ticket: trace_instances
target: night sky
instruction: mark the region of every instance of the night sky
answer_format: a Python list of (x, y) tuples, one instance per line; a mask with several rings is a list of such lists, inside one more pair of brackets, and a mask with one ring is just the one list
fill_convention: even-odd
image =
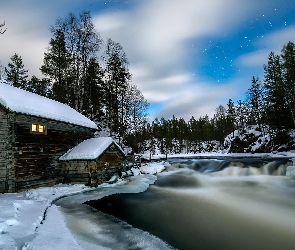
[(236, 102), (245, 98), (245, 93), (251, 84), (251, 80), (253, 76), (263, 79), (263, 64), (267, 63), (268, 54), (273, 51), (277, 54), (281, 53), (282, 46), (290, 41), (295, 42), (295, 0), (289, 0), (142, 0), (125, 1), (75, 0), (59, 0), (43, 1), (35, 0), (11, 1), (0, 0), (0, 23), (5, 20), (7, 30), (0, 38), (0, 61), (3, 66), (7, 66), (11, 56), (16, 53), (21, 56), (30, 76), (34, 74), (41, 77), (39, 69), (42, 64), (44, 53), (51, 37), (49, 29), (55, 22), (58, 17), (64, 17), (70, 12), (77, 14), (84, 10), (90, 11), (95, 25), (104, 41), (110, 38), (122, 45), (130, 63), (130, 70), (133, 75), (133, 83), (137, 85), (151, 105), (149, 111), (152, 117), (161, 117), (170, 118), (174, 115), (188, 119), (192, 116), (198, 118), (207, 114), (212, 116), (217, 106), (221, 104), (225, 106), (230, 98)]

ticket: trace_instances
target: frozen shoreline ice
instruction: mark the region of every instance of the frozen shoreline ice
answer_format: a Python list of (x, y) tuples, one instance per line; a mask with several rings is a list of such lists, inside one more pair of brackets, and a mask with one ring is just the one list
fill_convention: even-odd
[[(52, 187), (43, 187), (18, 193), (9, 193), (1, 194), (0, 199), (0, 249), (20, 249), (24, 250), (31, 249), (46, 249), (40, 245), (45, 243), (48, 248), (57, 250), (64, 249), (65, 242), (74, 248), (70, 249), (78, 249), (73, 237), (66, 225), (62, 214), (56, 205), (52, 205), (53, 203), (68, 202), (72, 204), (80, 204), (91, 199), (98, 199), (97, 195), (99, 192), (101, 197), (115, 193), (126, 192), (142, 192), (146, 190), (150, 184), (154, 183), (157, 177), (150, 174), (140, 175), (134, 177), (129, 177), (129, 179), (121, 180), (113, 184), (104, 183), (96, 188), (91, 188), (84, 185), (73, 185), (59, 184)], [(162, 163), (158, 163), (160, 169), (163, 167)]]

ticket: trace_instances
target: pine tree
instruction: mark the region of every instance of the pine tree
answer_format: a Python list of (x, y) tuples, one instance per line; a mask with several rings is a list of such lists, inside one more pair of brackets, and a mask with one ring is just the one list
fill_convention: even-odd
[(131, 79), (131, 75), (128, 68), (129, 63), (126, 55), (121, 45), (117, 43), (110, 39), (108, 39), (107, 45), (104, 57), (105, 65), (105, 82), (104, 87), (106, 94), (106, 114), (107, 124), (110, 130), (110, 135), (115, 134), (120, 137), (124, 134), (125, 129), (124, 125), (125, 113), (124, 107), (125, 99), (125, 93), (127, 89), (129, 83)]
[(239, 100), (236, 107), (237, 121), (238, 128), (243, 130), (248, 123), (249, 114), (249, 110), (247, 104), (248, 103), (242, 102), (244, 101)]
[(295, 44), (291, 42), (288, 43), (288, 44), (283, 47), (282, 54), (281, 53), (282, 61), (282, 66), (284, 83), (285, 95), (285, 99), (291, 114), (293, 123), (293, 129), (295, 125)]
[(27, 84), (27, 90), (33, 93), (35, 93), (42, 96), (47, 97), (52, 99), (52, 96), (50, 82), (49, 80), (45, 78), (41, 79), (38, 78), (34, 75), (33, 75)]
[(50, 79), (53, 83), (53, 94), (55, 99), (59, 101), (67, 104), (81, 112), (85, 106), (83, 103), (85, 92), (84, 86), (85, 87), (87, 83), (85, 82), (87, 72), (92, 59), (98, 59), (98, 53), (102, 42), (97, 31), (96, 31), (89, 12), (83, 11), (78, 17), (71, 13), (64, 19), (58, 19), (55, 24), (51, 29), (53, 36), (50, 42), (49, 50), (44, 54), (44, 64), (41, 68), (42, 73)]
[(216, 108), (216, 112), (214, 116), (213, 120), (215, 127), (215, 139), (221, 142), (223, 141), (226, 135), (226, 109), (221, 105), (220, 105)]
[(27, 74), (28, 72), (29, 71), (24, 69), (24, 65), (21, 56), (15, 53), (10, 59), (11, 59), (11, 62), (8, 63), (8, 68), (5, 68), (5, 72), (8, 83), (9, 81), (12, 85), (12, 86), (21, 88), (26, 90), (27, 88), (27, 80), (28, 76)]
[(266, 102), (266, 113), (269, 125), (278, 132), (290, 124), (289, 114), (285, 100), (285, 93), (283, 77), (282, 66), (280, 57), (271, 52), (268, 58), (268, 64), (264, 66), (264, 73), (265, 71), (264, 80), (264, 86), (266, 90), (265, 100)]
[(64, 33), (60, 30), (54, 30), (54, 36), (51, 40), (49, 44), (50, 45), (47, 51), (44, 55), (43, 64), (40, 69), (43, 75), (44, 75), (53, 83), (52, 88), (53, 99), (62, 103), (69, 104), (69, 99), (68, 95), (69, 91), (69, 87), (68, 85), (70, 80), (69, 77), (69, 66), (71, 61), (70, 56), (66, 48), (66, 43)]
[(259, 128), (261, 128), (262, 117), (263, 107), (263, 88), (262, 83), (259, 81), (258, 76), (256, 79), (253, 75), (251, 87), (252, 88), (248, 89), (247, 96), (248, 102), (250, 106), (250, 115), (249, 122), (254, 125), (258, 124)]
[(227, 128), (228, 133), (232, 132), (234, 137), (234, 132), (236, 128), (236, 110), (234, 103), (232, 100), (233, 99), (229, 99), (227, 106), (226, 114)]
[(167, 128), (168, 130), (166, 120), (162, 117), (160, 120), (160, 131), (158, 141), (159, 139), (159, 147), (161, 154), (166, 154), (167, 152), (167, 144), (166, 146), (167, 138), (166, 140), (167, 136), (167, 131), (168, 133)]
[(180, 150), (181, 153), (184, 150), (182, 149), (186, 149), (186, 153), (188, 151), (187, 147), (187, 143), (186, 143), (188, 136), (188, 127), (184, 119), (182, 118), (181, 117), (178, 121), (178, 125), (179, 133), (178, 138)]
[(94, 121), (100, 126), (98, 127), (103, 127), (102, 122), (104, 117), (103, 108), (104, 103), (103, 80), (103, 70), (95, 58), (92, 58), (89, 62), (88, 66), (85, 73), (85, 77), (82, 82), (83, 82), (84, 95), (82, 97), (82, 114)]
[(188, 126), (190, 137), (190, 151), (194, 153), (196, 152), (196, 148), (198, 139), (198, 131), (197, 122), (193, 115), (188, 122)]

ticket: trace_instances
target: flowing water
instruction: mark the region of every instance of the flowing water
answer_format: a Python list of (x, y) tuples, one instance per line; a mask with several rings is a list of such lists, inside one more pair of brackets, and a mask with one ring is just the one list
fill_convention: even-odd
[[(177, 249), (271, 249), (295, 249), (295, 181), (284, 176), (288, 159), (232, 158), (220, 158), (218, 159), (178, 159), (170, 160), (170, 165), (165, 172), (158, 174), (156, 182), (143, 193), (128, 193), (111, 195), (98, 200), (93, 200), (86, 203), (91, 206), (84, 210), (83, 217), (79, 206), (62, 208), (70, 220), (70, 227), (94, 244), (96, 243), (109, 249), (167, 249), (171, 247)], [(92, 226), (81, 229), (83, 223), (78, 218), (85, 217)], [(90, 218), (90, 209), (95, 216)]]

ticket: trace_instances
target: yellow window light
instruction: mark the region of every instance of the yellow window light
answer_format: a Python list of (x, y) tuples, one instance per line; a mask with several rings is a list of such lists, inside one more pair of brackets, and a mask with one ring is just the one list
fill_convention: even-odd
[(43, 125), (39, 125), (39, 131), (40, 133), (44, 133), (45, 131), (45, 126)]
[(38, 130), (37, 129), (38, 125), (36, 124), (32, 124), (32, 132), (37, 132)]
[(33, 123), (31, 126), (31, 132), (34, 133), (46, 134), (46, 127), (45, 125), (37, 124)]

